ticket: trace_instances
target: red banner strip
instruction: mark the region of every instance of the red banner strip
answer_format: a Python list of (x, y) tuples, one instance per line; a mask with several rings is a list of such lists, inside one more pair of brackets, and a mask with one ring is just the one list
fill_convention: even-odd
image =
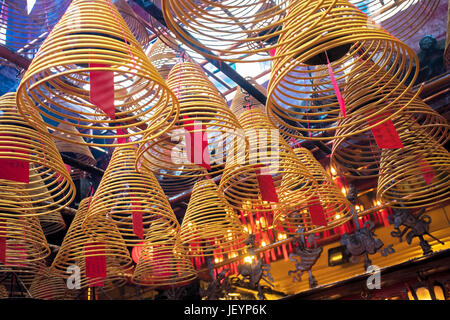
[[(403, 148), (403, 144), (393, 123), (391, 119), (390, 119), (372, 128), (371, 130), (377, 144), (380, 149), (398, 149)], [(380, 122), (383, 119), (369, 120), (369, 125), (373, 125)], [(385, 114), (385, 116), (389, 116), (389, 114)]]
[(312, 224), (320, 226), (328, 226), (327, 222), (322, 205), (321, 205), (319, 197), (316, 196), (311, 198), (308, 202), (309, 207), (309, 211)]
[(186, 150), (188, 159), (191, 163), (199, 165), (207, 169), (207, 170), (211, 170), (209, 154), (206, 127), (204, 124), (197, 124), (194, 120), (190, 120), (188, 116), (184, 116), (185, 123), (190, 125), (185, 127), (186, 132), (185, 134), (186, 146), (187, 150)]
[[(90, 70), (90, 102), (96, 106), (112, 119), (116, 118), (115, 117), (114, 94), (114, 71)], [(88, 68), (103, 67), (109, 67), (109, 65), (91, 63)]]
[(258, 168), (255, 171), (258, 183), (261, 196), (263, 201), (273, 202), (277, 202), (278, 204), (279, 200), (275, 189), (274, 182), (272, 176), (268, 171), (266, 167), (262, 169)]
[(85, 256), (85, 273), (87, 278), (95, 281), (90, 284), (90, 286), (103, 287), (104, 285), (104, 280), (107, 276), (105, 246), (100, 243), (87, 243), (84, 248)]

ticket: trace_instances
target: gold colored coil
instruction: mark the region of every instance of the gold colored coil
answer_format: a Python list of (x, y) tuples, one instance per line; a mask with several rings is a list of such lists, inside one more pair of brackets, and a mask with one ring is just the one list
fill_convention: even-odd
[[(139, 245), (144, 241), (137, 236), (134, 232), (133, 225), (133, 213), (142, 215), (142, 223), (143, 237), (148, 231), (148, 229), (153, 221), (158, 218), (163, 218), (167, 220), (170, 226), (175, 228), (179, 227), (176, 217), (171, 208), (166, 196), (161, 188), (152, 172), (144, 170), (141, 174), (135, 170), (136, 154), (136, 147), (132, 146), (117, 146), (114, 151), (109, 164), (93, 197), (92, 202), (82, 227), (90, 228), (91, 223), (97, 223), (97, 219), (103, 219), (107, 217), (113, 221), (124, 240), (127, 245), (132, 246)], [(107, 232), (107, 229), (99, 231)]]
[(184, 217), (181, 226), (179, 240), (183, 246), (189, 247), (188, 252), (189, 256), (194, 257), (210, 257), (216, 254), (228, 254), (232, 252), (237, 252), (244, 249), (244, 243), (248, 236), (236, 214), (219, 192), (215, 183), (209, 179), (205, 179), (197, 182), (194, 186), (192, 194)]
[[(12, 204), (9, 213), (3, 213), (6, 215), (17, 216), (16, 212), (21, 215), (36, 215), (47, 214), (57, 211), (59, 206), (65, 206), (72, 202), (75, 196), (75, 186), (52, 139), (48, 136), (41, 133), (34, 127), (29, 125), (17, 111), (15, 93), (8, 93), (0, 97), (0, 159), (4, 160), (21, 161), (24, 166), (29, 165), (29, 183), (0, 179), (0, 203)], [(17, 170), (8, 167), (1, 170)], [(17, 202), (23, 205), (16, 208)], [(40, 179), (38, 184), (32, 182)]]
[(222, 172), (226, 158), (235, 156), (237, 149), (245, 146), (245, 138), (237, 120), (218, 91), (198, 64), (186, 60), (175, 65), (169, 74), (167, 82), (168, 86), (177, 96), (180, 106), (180, 117), (175, 126), (164, 135), (150, 141), (139, 143), (137, 168), (144, 167), (158, 174), (175, 178), (191, 178), (192, 176), (203, 177), (211, 174), (199, 164), (205, 159), (194, 159), (194, 164), (188, 157), (186, 142), (186, 135), (191, 135), (196, 143), (202, 143), (201, 139), (207, 140), (208, 152), (211, 170), (215, 174)]
[(158, 71), (163, 79), (167, 79), (168, 76), (172, 68), (179, 60), (177, 56), (176, 50), (165, 44), (161, 39), (157, 39), (150, 48), (148, 55), (149, 59), (152, 64)]
[(186, 253), (185, 249), (177, 239), (179, 235), (179, 229), (173, 228), (158, 219), (153, 222), (148, 231), (145, 240), (145, 244), (142, 248), (139, 260), (136, 266), (132, 279), (134, 283), (145, 286), (156, 287), (180, 285), (184, 285), (197, 278), (197, 273)]
[[(310, 151), (302, 147), (298, 147), (293, 150), (303, 165), (307, 168), (318, 184), (317, 197), (312, 199), (287, 212), (276, 211), (273, 224), (276, 227), (281, 227), (286, 233), (291, 235), (300, 234), (310, 234), (334, 228), (343, 224), (352, 218), (354, 209), (351, 203), (348, 201), (322, 166), (314, 157)], [(323, 226), (314, 225), (310, 215), (310, 210), (312, 206), (321, 206), (327, 225)]]
[(34, 279), (30, 286), (29, 291), (30, 294), (33, 299), (46, 300), (66, 300), (70, 297), (69, 290), (64, 280), (52, 274), (48, 267), (43, 267), (40, 273), (36, 274)]
[(92, 198), (88, 197), (81, 200), (78, 210), (64, 238), (61, 246), (50, 268), (50, 272), (60, 278), (67, 279), (77, 270), (68, 268), (78, 267), (80, 278), (80, 290), (92, 285), (101, 279), (86, 278), (86, 267), (85, 258), (97, 255), (85, 250), (86, 246), (92, 250), (97, 249), (103, 253), (106, 258), (106, 278), (103, 279), (104, 285), (103, 289), (107, 291), (112, 290), (126, 283), (125, 274), (129, 271), (132, 266), (132, 262), (130, 254), (123, 239), (114, 223), (110, 218), (104, 217), (97, 217), (95, 221), (90, 224), (88, 228), (94, 228), (87, 232), (81, 227), (85, 218), (90, 205), (92, 205)]
[[(273, 126), (266, 115), (260, 109), (250, 109), (241, 114), (239, 121), (246, 134), (249, 144), (249, 152), (243, 156), (228, 161), (220, 182), (219, 189), (231, 206), (236, 210), (263, 211), (283, 210), (295, 207), (311, 198), (316, 193), (317, 183), (305, 166), (299, 160), (287, 143), (280, 135), (278, 129)], [(257, 170), (261, 165), (273, 179), (279, 202), (267, 202), (262, 200), (262, 196), (258, 185)]]
[[(268, 88), (267, 113), (271, 120), (297, 132), (286, 132), (286, 134), (298, 139), (317, 140), (327, 140), (343, 137), (335, 135), (335, 131), (363, 122), (370, 117), (383, 115), (396, 101), (387, 89), (375, 112), (362, 118), (356, 117), (362, 112), (356, 102), (345, 100), (349, 90), (357, 90), (362, 94), (375, 90), (381, 91), (396, 78), (398, 90), (401, 85), (405, 91), (409, 90), (417, 77), (418, 69), (413, 67), (418, 65), (418, 58), (412, 49), (375, 25), (368, 22), (367, 16), (345, 0), (319, 0), (310, 2), (295, 1), (290, 8), (280, 41), (289, 41), (277, 49)], [(345, 102), (346, 116), (352, 124), (341, 122), (344, 118), (328, 72), (327, 57), (330, 62), (337, 84), (344, 79), (347, 84), (354, 82), (360, 83), (360, 87), (339, 87)], [(368, 79), (368, 74), (374, 67), (384, 71), (384, 82)], [(365, 126), (360, 131), (370, 130), (373, 126)], [(386, 122), (395, 113), (382, 119)]]
[[(80, 143), (92, 146), (114, 146), (118, 144), (117, 138), (144, 139), (149, 140), (167, 131), (177, 119), (179, 108), (177, 100), (157, 71), (152, 65), (115, 7), (109, 0), (74, 0), (45, 41), (36, 55), (19, 84), (17, 98), (19, 112), (27, 115), (26, 120), (30, 123), (38, 123), (42, 125), (36, 128), (47, 135), (49, 128), (53, 137), (73, 143)], [(90, 74), (94, 71), (114, 72), (114, 115), (108, 115), (97, 106), (90, 102)], [(74, 134), (59, 127), (60, 122), (75, 127), (83, 140), (72, 140), (60, 135), (53, 135), (54, 130), (66, 134)], [(125, 143), (131, 145), (133, 140)]]

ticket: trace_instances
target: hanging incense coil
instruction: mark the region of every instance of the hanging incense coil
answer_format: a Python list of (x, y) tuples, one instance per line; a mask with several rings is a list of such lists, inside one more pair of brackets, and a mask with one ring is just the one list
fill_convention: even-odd
[[(352, 218), (354, 209), (351, 203), (345, 197), (322, 166), (306, 148), (298, 147), (293, 150), (298, 157), (318, 183), (317, 197), (311, 199), (306, 203), (301, 204), (296, 208), (287, 212), (276, 212), (273, 224), (277, 227), (281, 227), (286, 233), (291, 235), (300, 234), (310, 234), (334, 228), (343, 224)], [(324, 225), (316, 225), (311, 217), (311, 210), (320, 210), (319, 214), (323, 214)]]
[[(36, 0), (32, 5), (30, 1), (24, 0), (6, 0), (1, 2), (0, 7), (0, 38), (4, 40), (3, 44), (9, 49), (19, 54), (28, 58), (35, 55), (44, 40), (70, 4), (70, 0), (55, 1), (57, 0)], [(8, 62), (2, 60), (2, 64)]]
[[(97, 161), (92, 154), (89, 147), (87, 145), (83, 145), (83, 139), (75, 127), (68, 125), (64, 123), (60, 123), (58, 128), (65, 131), (55, 131), (53, 136), (59, 136), (65, 140), (63, 140), (56, 138), (54, 140), (56, 146), (59, 152), (66, 155), (71, 157), (87, 165), (94, 166), (97, 162)], [(75, 168), (71, 168), (71, 176), (73, 180), (77, 180), (86, 176), (86, 172), (82, 170)], [(67, 142), (67, 140), (74, 140), (78, 141), (77, 143)], [(71, 132), (71, 134), (66, 134), (64, 132)]]
[(29, 202), (26, 195), (22, 194), (22, 202), (9, 203), (0, 198), (0, 240), (3, 244), (2, 247), (4, 251), (0, 252), (0, 256), (4, 256), (4, 261), (0, 261), (0, 272), (14, 272), (19, 271), (23, 268), (26, 271), (33, 268), (31, 266), (46, 258), (50, 254), (50, 250), (43, 232), (37, 217), (33, 216), (28, 216), (26, 210), (22, 210)]
[[(238, 119), (242, 113), (251, 108), (257, 108), (264, 111), (265, 106), (262, 104), (242, 88), (238, 86), (236, 89), (236, 92), (232, 100), (230, 107), (231, 110), (236, 116)], [(252, 79), (247, 79), (256, 89), (265, 95), (267, 93), (265, 88)]]
[(194, 186), (192, 194), (184, 217), (181, 226), (179, 237), (182, 245), (189, 247), (188, 254), (192, 257), (211, 257), (216, 254), (226, 254), (244, 249), (244, 243), (248, 236), (237, 216), (219, 192), (215, 183), (209, 179), (205, 179), (197, 182)]
[[(208, 170), (217, 174), (223, 171), (226, 157), (235, 155), (237, 149), (245, 146), (245, 138), (236, 118), (217, 89), (211, 82), (198, 64), (186, 61), (181, 62), (174, 66), (169, 74), (167, 82), (168, 86), (177, 96), (180, 106), (180, 117), (175, 126), (165, 134), (148, 142), (144, 142), (139, 144), (137, 167), (145, 167), (149, 170), (162, 175), (175, 178), (189, 178), (193, 176), (202, 177), (209, 175)], [(196, 152), (199, 144), (207, 146), (200, 153)], [(177, 170), (181, 174), (174, 174)]]
[(89, 227), (92, 222), (96, 223), (96, 218), (107, 217), (113, 221), (117, 227), (126, 244), (130, 246), (140, 245), (151, 224), (155, 219), (162, 218), (167, 220), (170, 226), (177, 227), (178, 223), (176, 217), (171, 208), (166, 196), (152, 173), (144, 169), (142, 173), (135, 171), (136, 153), (136, 148), (133, 146), (117, 146), (114, 151), (108, 167), (105, 172), (98, 188), (94, 196), (83, 226)]
[(449, 140), (449, 126), (445, 118), (439, 114), (421, 100), (416, 94), (400, 85), (398, 90), (398, 81), (392, 81), (388, 83), (386, 79), (382, 80), (383, 72), (375, 66), (367, 76), (374, 80), (376, 79), (385, 84), (382, 90), (373, 89), (361, 91), (364, 81), (354, 81), (350, 80), (347, 86), (349, 90), (345, 90), (345, 99), (360, 105), (361, 114), (355, 114), (353, 118), (347, 118), (340, 120), (340, 124), (346, 124), (336, 131), (336, 135), (341, 137), (334, 140), (330, 161), (340, 174), (350, 176), (355, 179), (364, 178), (373, 178), (378, 177), (379, 164), (381, 152), (371, 131), (363, 131), (370, 122), (365, 122), (352, 121), (356, 119), (364, 119), (367, 114), (373, 114), (384, 104), (383, 100), (388, 92), (394, 101), (387, 112), (395, 113), (402, 111), (391, 118), (393, 125), (399, 130), (404, 127), (405, 123), (415, 123), (420, 125), (422, 131), (426, 132), (430, 139), (442, 145)]
[[(387, 2), (376, 0), (371, 1), (357, 0), (349, 1), (370, 17), (370, 21), (379, 25), (384, 29), (402, 41), (405, 41), (413, 36), (422, 30), (424, 25), (431, 19), (439, 4), (439, 0), (430, 0), (416, 1), (412, 0), (394, 1), (385, 1)], [(403, 23), (408, 20), (408, 23)]]
[(157, 287), (180, 285), (185, 285), (197, 277), (197, 273), (187, 255), (185, 249), (178, 240), (179, 230), (171, 227), (160, 219), (154, 221), (150, 227), (145, 239), (145, 244), (142, 248), (139, 260), (133, 275), (132, 281), (137, 284), (146, 286)]
[[(287, 128), (297, 130), (297, 134), (285, 133), (295, 138), (313, 140), (328, 140), (341, 137), (335, 135), (335, 131), (351, 125), (339, 121), (349, 117), (352, 124), (362, 122), (368, 119), (369, 115), (361, 119), (354, 118), (355, 114), (361, 113), (360, 106), (354, 101), (346, 101), (347, 90), (356, 90), (356, 85), (351, 89), (346, 86), (342, 94), (345, 102), (345, 108), (338, 100), (337, 89), (342, 92), (343, 88), (335, 88), (330, 79), (333, 74), (336, 84), (345, 79), (346, 83), (359, 82), (358, 92), (362, 93), (374, 90), (381, 90), (395, 78), (399, 86), (404, 86), (405, 91), (410, 89), (418, 74), (418, 69), (412, 70), (413, 66), (418, 64), (418, 58), (413, 50), (381, 29), (367, 22), (367, 16), (345, 0), (314, 1), (307, 6), (302, 2), (292, 3), (280, 41), (290, 41), (277, 49), (268, 88), (267, 114), (276, 124), (281, 123)], [(375, 116), (384, 114), (394, 103), (390, 92), (385, 92), (382, 102), (392, 100), (376, 110)], [(375, 66), (384, 72), (384, 82), (368, 80), (367, 75)], [(371, 130), (368, 125), (364, 130)], [(316, 87), (321, 82), (321, 88)], [(324, 77), (329, 79), (320, 80)], [(384, 120), (389, 119), (386, 115)], [(330, 63), (328, 67), (327, 58)]]
[[(18, 203), (23, 204), (18, 209), (21, 215), (34, 215), (47, 214), (57, 211), (59, 206), (65, 206), (72, 202), (75, 196), (75, 186), (52, 139), (36, 130), (35, 127), (30, 126), (18, 112), (16, 106), (15, 93), (8, 93), (0, 97), (0, 173), (0, 196), (0, 201), (13, 204)], [(11, 207), (11, 215), (15, 216), (15, 207)], [(28, 183), (39, 179), (41, 184)], [(33, 199), (27, 196), (33, 194)], [(8, 177), (4, 175), (10, 173)]]
[(148, 55), (149, 59), (152, 64), (158, 71), (163, 79), (167, 79), (168, 76), (173, 66), (179, 61), (176, 50), (169, 46), (164, 43), (161, 39), (157, 39), (150, 48)]
[(150, 42), (149, 33), (146, 27), (146, 25), (142, 18), (137, 15), (125, 0), (115, 0), (114, 3), (133, 35), (143, 48), (146, 48)]
[[(249, 144), (249, 153), (237, 159), (237, 163), (232, 159), (228, 161), (220, 182), (219, 189), (231, 206), (240, 211), (245, 205), (245, 210), (265, 212), (276, 210), (282, 210), (282, 207), (290, 208), (308, 200), (316, 192), (317, 184), (315, 180), (295, 155), (287, 143), (279, 134), (278, 130), (270, 122), (267, 116), (260, 109), (251, 109), (244, 112), (238, 120), (245, 131)], [(279, 202), (263, 200), (263, 196), (260, 187), (257, 176), (271, 175)], [(257, 170), (261, 170), (258, 175)]]
[(33, 299), (48, 300), (66, 300), (69, 296), (69, 290), (64, 280), (53, 275), (49, 268), (45, 267), (40, 273), (36, 275), (33, 281), (30, 286), (29, 291), (30, 294)]
[(429, 137), (428, 133), (412, 122), (405, 122), (398, 130), (399, 135), (403, 145), (402, 149), (383, 149), (380, 158), (380, 170), (377, 189), (377, 198), (383, 202), (388, 202), (390, 207), (404, 209), (425, 207), (449, 200), (450, 190), (450, 156), (447, 150), (442, 146)]
[(68, 268), (79, 267), (80, 275), (80, 289), (90, 286), (99, 281), (97, 278), (88, 278), (86, 274), (86, 258), (97, 255), (91, 250), (86, 250), (86, 248), (97, 248), (102, 251), (106, 261), (106, 278), (100, 280), (104, 282), (103, 290), (109, 291), (126, 283), (126, 273), (130, 270), (132, 263), (130, 254), (122, 237), (114, 222), (110, 218), (101, 216), (96, 217), (85, 230), (82, 225), (86, 217), (88, 209), (92, 204), (92, 197), (81, 200), (78, 210), (64, 238), (61, 246), (50, 268), (51, 272), (57, 276), (64, 279), (68, 279), (74, 270), (68, 273)]
[[(243, 3), (236, 0), (228, 0), (217, 3), (206, 1), (192, 1), (162, 0), (162, 9), (167, 26), (175, 35), (177, 39), (193, 50), (209, 58), (232, 62), (249, 62), (270, 60), (269, 51), (277, 47), (277, 40), (282, 30), (283, 19), (289, 1), (279, 0), (268, 1), (264, 0)], [(242, 59), (243, 54), (249, 56), (249, 59)]]
[[(191, 177), (179, 177), (173, 178), (175, 177), (161, 176), (156, 176), (159, 184), (165, 193), (168, 197), (177, 195), (193, 187), (196, 182), (202, 178), (197, 176), (194, 171)], [(174, 171), (174, 175), (178, 174)]]
[[(177, 119), (179, 106), (176, 99), (159, 74), (149, 61), (140, 45), (131, 32), (117, 10), (109, 0), (74, 0), (64, 15), (53, 29), (23, 77), (18, 89), (17, 99), (20, 112), (27, 115), (27, 122), (42, 124), (37, 129), (44, 133), (71, 143), (78, 143), (94, 146), (114, 146), (120, 143), (119, 139), (131, 138), (126, 144), (131, 145), (133, 140), (141, 139), (145, 133), (147, 141), (167, 131)], [(54, 135), (55, 130), (69, 135), (75, 133), (59, 127), (61, 123), (75, 127), (83, 140), (72, 140), (60, 135)], [(48, 134), (47, 127), (53, 132)]]

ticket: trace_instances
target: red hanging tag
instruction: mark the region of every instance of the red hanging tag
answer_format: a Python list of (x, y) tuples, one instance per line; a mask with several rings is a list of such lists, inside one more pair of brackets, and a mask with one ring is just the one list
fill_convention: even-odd
[(308, 202), (311, 221), (313, 225), (326, 226), (327, 226), (327, 222), (322, 205), (321, 205), (319, 197), (315, 196), (308, 201)]
[(335, 78), (334, 75), (334, 74), (327, 54), (325, 50), (325, 54), (327, 61), (328, 69), (333, 88), (340, 107), (341, 112), (344, 118), (346, 117), (346, 114), (345, 101), (342, 96), (341, 94)]
[(190, 162), (201, 166), (207, 169), (207, 170), (211, 170), (208, 146), (207, 134), (205, 125), (196, 123), (194, 120), (190, 120), (188, 116), (184, 116), (185, 122), (190, 125), (185, 127), (186, 133), (185, 132), (186, 147), (187, 157)]
[[(130, 142), (130, 141), (129, 137), (120, 137), (117, 139), (119, 144), (126, 143)], [(119, 135), (125, 135), (127, 134), (127, 130), (125, 129), (118, 129), (116, 131), (118, 136)]]
[[(107, 115), (112, 119), (115, 119), (114, 92), (114, 71), (90, 70), (90, 102), (95, 105), (100, 109)], [(92, 63), (89, 64), (89, 68), (102, 67), (109, 67), (109, 65)]]
[(4, 224), (2, 222), (0, 225), (0, 263), (5, 264), (6, 264), (6, 229)]
[[(403, 148), (403, 145), (396, 129), (391, 119), (390, 119), (372, 128), (371, 130), (377, 144), (380, 149), (396, 149)], [(368, 121), (369, 125), (373, 125), (378, 123), (383, 119), (372, 119)], [(389, 113), (385, 113), (382, 117), (389, 116)]]
[(422, 173), (425, 181), (427, 185), (431, 184), (435, 174), (431, 166), (430, 166), (428, 161), (424, 158), (420, 159), (419, 160), (419, 166)]
[(255, 170), (259, 187), (260, 193), (263, 201), (274, 202), (278, 203), (279, 201), (275, 188), (273, 179), (268, 167), (263, 167), (262, 169), (258, 167)]
[[(0, 159), (0, 179), (3, 179), (12, 181), (25, 183), (29, 183), (29, 162), (25, 160), (2, 158), (4, 159)], [(25, 151), (21, 150), (17, 150), (10, 149), (11, 145), (6, 142), (0, 141), (0, 152), (20, 153), (29, 154)], [(6, 137), (9, 135), (1, 134), (0, 133), (0, 137)]]
[(96, 280), (89, 285), (92, 287), (104, 287), (104, 280), (107, 275), (106, 264), (105, 247), (100, 243), (88, 243), (84, 245), (85, 261), (85, 272), (87, 279)]
[(278, 48), (274, 48), (270, 50), (269, 51), (270, 56), (273, 56), (271, 57), (275, 56), (276, 52), (276, 49)]
[(133, 211), (132, 214), (133, 228), (133, 232), (138, 238), (142, 239), (144, 238), (143, 225), (143, 215), (141, 211)]

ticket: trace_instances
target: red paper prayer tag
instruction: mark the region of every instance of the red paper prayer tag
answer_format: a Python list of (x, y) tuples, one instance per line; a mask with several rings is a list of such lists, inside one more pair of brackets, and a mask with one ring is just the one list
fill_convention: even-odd
[[(207, 169), (207, 170), (211, 170), (209, 154), (206, 127), (204, 124), (197, 123), (193, 120), (185, 120), (186, 124), (192, 124), (184, 128), (186, 131), (185, 135), (186, 145), (186, 149), (188, 160), (192, 163), (199, 165)], [(183, 119), (189, 119), (186, 115)]]
[(431, 184), (435, 174), (432, 168), (429, 164), (427, 160), (424, 158), (423, 158), (419, 160), (419, 166), (422, 173), (425, 181), (427, 185)]
[[(25, 183), (29, 183), (29, 162), (25, 160), (14, 159), (10, 158), (4, 158), (0, 160), (0, 179), (3, 179), (12, 181)], [(20, 153), (29, 154), (25, 151), (20, 150), (16, 150), (10, 149), (11, 145), (3, 141), (0, 141), (0, 152)], [(0, 134), (0, 137), (6, 137), (9, 135)]]
[[(113, 120), (115, 117), (114, 94), (114, 71), (90, 70), (90, 102), (95, 105), (100, 109)], [(109, 65), (99, 64), (95, 64), (93, 63), (88, 65), (90, 68), (101, 67), (109, 67)]]
[(271, 57), (275, 56), (276, 52), (276, 49), (278, 48), (274, 48), (269, 51), (270, 56), (273, 56)]
[[(129, 137), (120, 137), (119, 136), (118, 141), (119, 144), (126, 143), (130, 142), (130, 141)], [(117, 129), (117, 135), (123, 135), (127, 134), (127, 130), (125, 129)]]
[(95, 286), (100, 287), (104, 286), (104, 282), (103, 279), (105, 279), (107, 275), (106, 266), (106, 261), (105, 250), (104, 246), (100, 243), (87, 243), (84, 248), (85, 256), (85, 273), (87, 278), (91, 280), (95, 280), (90, 285), (91, 287)]
[(316, 196), (315, 196), (308, 201), (309, 206), (309, 210), (311, 221), (313, 225), (326, 226), (327, 226), (327, 222), (322, 205), (321, 206), (320, 199)]
[(267, 167), (263, 168), (262, 169), (258, 167), (255, 171), (257, 178), (258, 183), (261, 196), (263, 201), (274, 202), (279, 202), (279, 200), (275, 189), (274, 182), (272, 176), (269, 172)]
[(142, 212), (138, 211), (134, 211), (132, 212), (133, 230), (134, 234), (139, 238), (142, 239), (144, 238), (143, 225), (143, 217)]
[(333, 88), (335, 92), (340, 108), (342, 114), (345, 119), (346, 115), (345, 101), (342, 96), (341, 94), (335, 78), (334, 75), (334, 74), (327, 54), (325, 50), (325, 54), (327, 61), (328, 69)]
[[(403, 148), (403, 144), (393, 123), (391, 119), (390, 119), (372, 128), (371, 130), (377, 144), (380, 149), (396, 149)], [(380, 122), (382, 119), (372, 120), (369, 120), (369, 126)], [(389, 114), (384, 114), (387, 116)]]

